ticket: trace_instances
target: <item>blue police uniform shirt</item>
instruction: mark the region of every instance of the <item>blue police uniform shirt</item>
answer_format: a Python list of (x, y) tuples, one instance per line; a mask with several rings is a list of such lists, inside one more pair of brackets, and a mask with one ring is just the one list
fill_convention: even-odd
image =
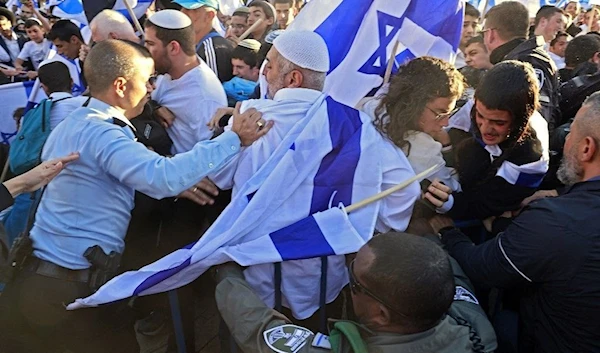
[[(34, 255), (39, 258), (73, 270), (90, 268), (90, 264), (83, 256), (85, 249), (98, 244), (108, 255), (112, 250), (122, 254), (124, 248), (124, 239), (134, 204), (134, 189), (157, 199), (177, 195), (197, 183), (210, 172), (215, 172), (239, 152), (241, 143), (236, 133), (227, 132), (212, 140), (199, 142), (191, 151), (168, 158), (159, 155), (136, 142), (131, 124), (118, 110), (99, 100), (92, 98), (86, 107), (78, 108), (52, 131), (43, 149), (42, 159), (47, 160), (77, 152), (81, 154), (78, 160), (70, 163), (45, 189), (30, 236), (33, 241)], [(115, 118), (125, 123), (123, 127), (113, 123)]]

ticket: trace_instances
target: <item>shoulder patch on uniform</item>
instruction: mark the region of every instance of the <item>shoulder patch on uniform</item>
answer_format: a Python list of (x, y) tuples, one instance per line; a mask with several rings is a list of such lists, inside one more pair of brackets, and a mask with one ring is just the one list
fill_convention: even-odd
[(312, 344), (313, 347), (316, 347), (329, 350), (331, 349), (331, 344), (329, 340), (329, 336), (321, 334), (322, 333), (317, 333), (314, 337)]
[(263, 332), (265, 342), (269, 348), (278, 353), (296, 353), (305, 345), (309, 336), (313, 334), (311, 331), (303, 327), (290, 324), (286, 324), (284, 325), (280, 325)]
[(463, 287), (461, 286), (456, 286), (455, 291), (454, 300), (457, 301), (464, 301), (479, 305), (479, 303), (476, 297), (469, 291)]
[(539, 88), (541, 89), (544, 85), (545, 77), (544, 72), (540, 69), (535, 68), (534, 70), (537, 78), (538, 80)]

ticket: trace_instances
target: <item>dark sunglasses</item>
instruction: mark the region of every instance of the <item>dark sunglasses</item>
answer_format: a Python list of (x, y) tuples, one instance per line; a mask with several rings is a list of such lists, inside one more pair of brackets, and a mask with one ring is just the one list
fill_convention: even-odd
[(393, 312), (405, 318), (409, 317), (398, 310), (389, 305), (384, 301), (377, 296), (363, 285), (358, 282), (354, 273), (354, 264), (355, 260), (352, 260), (349, 266), (348, 265), (349, 279), (351, 292), (355, 295), (358, 293), (364, 294), (370, 297), (386, 307)]

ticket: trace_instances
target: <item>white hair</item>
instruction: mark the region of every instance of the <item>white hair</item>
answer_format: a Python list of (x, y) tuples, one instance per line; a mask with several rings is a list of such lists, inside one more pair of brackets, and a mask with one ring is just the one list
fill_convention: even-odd
[(303, 68), (293, 63), (280, 54), (279, 53), (280, 73), (286, 74), (294, 70), (299, 70), (302, 74), (303, 80), (302, 87), (312, 89), (319, 91), (323, 91), (326, 76), (326, 72), (319, 72), (312, 70)]
[(136, 38), (134, 29), (125, 16), (118, 12), (113, 10), (106, 9), (97, 14), (90, 23), (90, 29), (93, 34), (93, 38), (95, 38), (99, 41), (109, 39), (111, 39), (110, 33), (114, 33), (117, 37), (116, 39), (131, 39)]

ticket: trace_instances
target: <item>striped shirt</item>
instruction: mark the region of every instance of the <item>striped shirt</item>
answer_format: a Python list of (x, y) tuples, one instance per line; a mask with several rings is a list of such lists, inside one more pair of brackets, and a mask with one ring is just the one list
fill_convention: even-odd
[(217, 32), (213, 29), (199, 44), (197, 47), (197, 53), (208, 65), (212, 71), (216, 73), (220, 81), (223, 82), (229, 81), (233, 76), (233, 70), (231, 62), (231, 56), (233, 49), (233, 47), (229, 41), (219, 35), (213, 35)]

